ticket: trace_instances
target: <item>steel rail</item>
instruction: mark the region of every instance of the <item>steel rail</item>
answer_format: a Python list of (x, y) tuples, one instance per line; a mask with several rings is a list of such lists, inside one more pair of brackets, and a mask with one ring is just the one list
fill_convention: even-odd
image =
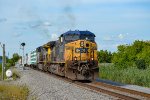
[(86, 87), (94, 91), (106, 94), (119, 98), (119, 100), (121, 99), (122, 100), (122, 99), (125, 100), (141, 100), (135, 97), (130, 96), (116, 92), (112, 91), (108, 89), (99, 88), (95, 86), (83, 83), (78, 82), (74, 82), (78, 85), (81, 86)]
[(97, 86), (101, 86), (106, 87), (112, 89), (117, 90), (128, 93), (135, 95), (137, 95), (148, 98), (150, 99), (150, 94), (138, 91), (125, 88), (113, 85), (101, 82), (93, 82), (93, 84)]

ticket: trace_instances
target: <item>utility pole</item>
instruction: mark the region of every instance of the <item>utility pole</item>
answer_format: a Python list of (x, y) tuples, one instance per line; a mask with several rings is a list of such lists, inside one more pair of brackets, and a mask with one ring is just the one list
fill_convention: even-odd
[(2, 64), (2, 80), (4, 80), (4, 76), (5, 68), (5, 59), (6, 61), (5, 52), (5, 44), (3, 44), (2, 47), (3, 51)]

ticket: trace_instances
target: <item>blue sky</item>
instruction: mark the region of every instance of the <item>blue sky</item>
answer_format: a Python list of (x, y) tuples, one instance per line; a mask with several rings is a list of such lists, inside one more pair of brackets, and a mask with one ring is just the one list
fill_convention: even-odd
[[(96, 34), (96, 41), (98, 45), (99, 50), (101, 49), (113, 51), (117, 51), (117, 46), (121, 44), (131, 44), (135, 39), (144, 40), (150, 40), (150, 0), (0, 0), (0, 42), (5, 43), (6, 45), (6, 54), (11, 56), (14, 52), (21, 53), (20, 46), (21, 41), (26, 43), (25, 52), (29, 52), (39, 46), (52, 40), (56, 40), (59, 35), (69, 30), (88, 30)], [(0, 55), (3, 53), (1, 48)]]

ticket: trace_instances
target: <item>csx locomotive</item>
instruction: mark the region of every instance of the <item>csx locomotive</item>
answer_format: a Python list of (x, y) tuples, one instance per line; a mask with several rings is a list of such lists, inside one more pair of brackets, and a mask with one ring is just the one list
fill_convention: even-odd
[(64, 76), (73, 80), (94, 80), (98, 75), (98, 69), (97, 50), (97, 45), (95, 41), (95, 34), (89, 31), (82, 31), (77, 30), (73, 31), (69, 31), (60, 35), (59, 39), (56, 41), (51, 41), (39, 47), (28, 55), (28, 65), (31, 65), (29, 66), (34, 67), (44, 71), (46, 71), (62, 76)]

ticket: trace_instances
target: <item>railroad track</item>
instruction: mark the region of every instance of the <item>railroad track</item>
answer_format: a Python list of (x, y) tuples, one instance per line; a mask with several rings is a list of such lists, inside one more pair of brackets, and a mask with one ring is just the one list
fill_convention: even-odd
[(37, 70), (39, 71), (47, 74), (53, 77), (60, 79), (64, 81), (69, 82), (78, 86), (86, 89), (90, 89), (91, 91), (96, 92), (107, 94), (118, 98), (118, 100), (142, 100), (140, 99), (146, 100), (150, 100), (150, 94), (145, 93), (133, 90), (131, 90), (119, 87), (104, 83), (100, 82), (93, 82), (89, 83), (78, 81), (73, 81), (70, 79), (63, 77), (62, 77), (58, 75), (53, 74), (48, 72), (43, 72), (45, 71)]
[(122, 87), (111, 85), (106, 83), (100, 82), (93, 82), (93, 84), (97, 86), (101, 86), (105, 87), (119, 91), (131, 94), (139, 96), (144, 97), (150, 100), (150, 94), (138, 91), (124, 88)]
[(82, 84), (77, 82), (76, 84), (80, 85), (81, 86), (86, 87), (92, 90), (93, 91), (94, 91), (106, 94), (116, 97), (120, 100), (141, 100), (139, 99), (138, 98), (127, 95), (113, 91), (111, 91), (107, 88), (108, 89), (104, 88), (106, 89), (102, 88), (98, 88), (97, 86), (94, 86), (90, 84), (85, 84), (87, 83)]

